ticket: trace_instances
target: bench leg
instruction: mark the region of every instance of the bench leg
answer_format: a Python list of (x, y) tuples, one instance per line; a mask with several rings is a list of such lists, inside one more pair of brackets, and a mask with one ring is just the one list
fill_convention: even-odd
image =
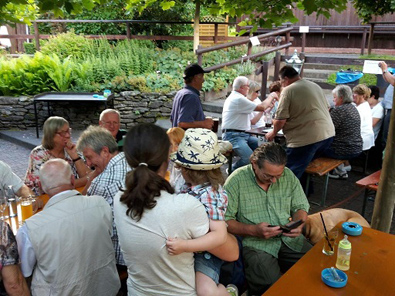
[(233, 151), (231, 151), (228, 156), (228, 174), (229, 176), (232, 172), (232, 167), (233, 155)]
[(310, 174), (307, 174), (306, 172), (307, 177), (306, 178), (306, 182), (305, 193), (308, 198), (309, 192), (310, 176)]
[(368, 194), (369, 190), (367, 189), (365, 189), (364, 198), (363, 202), (361, 215), (364, 217), (365, 215), (366, 205), (368, 197)]
[(329, 181), (329, 173), (326, 173), (325, 176), (324, 186), (321, 200), (321, 204), (320, 205), (324, 207), (325, 205), (326, 198), (327, 194), (327, 190)]

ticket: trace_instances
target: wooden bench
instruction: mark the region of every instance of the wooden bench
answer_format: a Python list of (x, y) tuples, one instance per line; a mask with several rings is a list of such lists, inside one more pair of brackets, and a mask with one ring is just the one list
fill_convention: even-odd
[(380, 179), (381, 174), (381, 170), (379, 170), (372, 174), (357, 181), (356, 184), (357, 186), (365, 188), (364, 200), (363, 203), (361, 215), (364, 216), (365, 214), (366, 204), (368, 199), (368, 195), (370, 191), (377, 192), (378, 187), (378, 183)]
[(306, 194), (309, 191), (310, 175), (313, 175), (321, 177), (325, 176), (324, 185), (324, 189), (322, 193), (321, 201), (319, 205), (321, 206), (325, 206), (325, 203), (327, 194), (327, 190), (329, 179), (329, 172), (344, 162), (344, 160), (333, 159), (324, 157), (322, 157), (314, 160), (309, 164), (305, 171), (306, 174), (307, 172)]

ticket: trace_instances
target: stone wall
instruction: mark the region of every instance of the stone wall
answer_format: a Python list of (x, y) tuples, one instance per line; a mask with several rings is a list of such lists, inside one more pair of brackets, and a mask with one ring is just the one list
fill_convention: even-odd
[[(166, 94), (152, 93), (141, 93), (137, 91), (126, 91), (115, 95), (114, 102), (114, 108), (120, 111), (122, 128), (129, 128), (137, 123), (147, 122), (148, 123), (153, 123), (159, 118), (169, 118), (171, 111), (173, 98), (177, 91)], [(0, 129), (26, 129), (31, 127), (35, 127), (35, 119), (34, 112), (33, 97), (0, 97)], [(84, 129), (91, 124), (98, 124), (99, 116), (106, 106), (102, 103), (92, 102), (50, 102), (51, 115), (61, 116), (68, 120), (72, 128), (77, 129)], [(47, 103), (37, 103), (39, 126), (42, 127), (43, 123), (48, 116), (48, 112)]]

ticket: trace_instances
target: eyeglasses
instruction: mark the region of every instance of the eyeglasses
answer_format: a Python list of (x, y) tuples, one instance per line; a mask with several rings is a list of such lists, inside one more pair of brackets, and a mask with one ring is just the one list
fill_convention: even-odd
[(69, 130), (65, 131), (56, 132), (57, 135), (58, 133), (61, 137), (65, 137), (67, 133), (68, 134), (71, 135), (72, 129), (73, 128), (69, 128), (67, 129)]
[(118, 125), (121, 123), (114, 121), (102, 121), (103, 124), (109, 126), (114, 125)]
[(263, 173), (261, 173), (261, 177), (264, 179), (269, 180), (276, 179), (278, 180), (280, 177), (281, 179), (282, 173), (279, 175), (274, 176), (269, 174)]

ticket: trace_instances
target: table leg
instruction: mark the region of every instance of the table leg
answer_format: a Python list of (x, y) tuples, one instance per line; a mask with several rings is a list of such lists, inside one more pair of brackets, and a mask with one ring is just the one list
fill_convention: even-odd
[(33, 101), (34, 107), (35, 118), (36, 128), (36, 137), (39, 138), (39, 134), (38, 121), (38, 116), (37, 112), (36, 101)]

